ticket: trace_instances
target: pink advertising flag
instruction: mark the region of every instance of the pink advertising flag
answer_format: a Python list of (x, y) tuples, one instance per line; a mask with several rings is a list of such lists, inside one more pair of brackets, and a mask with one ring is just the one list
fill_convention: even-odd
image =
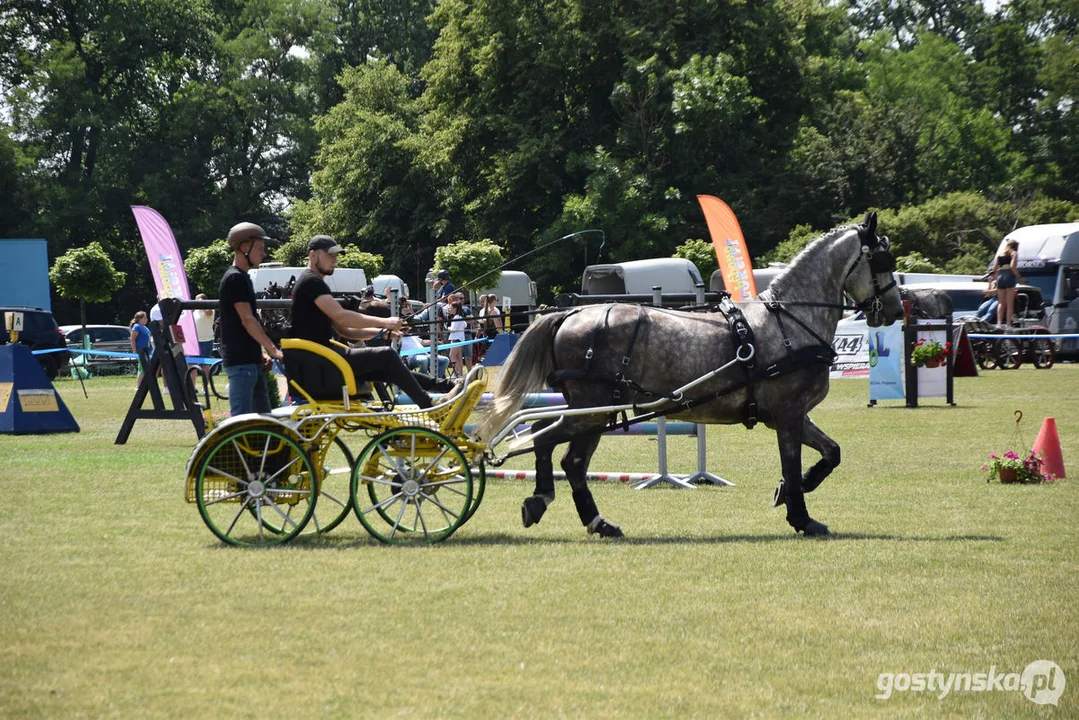
[[(168, 223), (157, 211), (145, 206), (131, 206), (133, 211), (147, 254), (159, 298), (171, 297), (183, 300), (191, 300), (184, 266), (174, 236)], [(181, 313), (180, 324), (184, 333), (184, 351), (187, 356), (195, 357), (199, 356), (197, 337), (192, 315), (188, 310)]]

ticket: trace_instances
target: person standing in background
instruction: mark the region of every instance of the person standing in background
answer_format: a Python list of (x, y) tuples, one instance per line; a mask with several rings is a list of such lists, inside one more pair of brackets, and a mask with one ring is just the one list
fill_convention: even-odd
[[(210, 309), (195, 309), (193, 314), (200, 356), (204, 358), (211, 358), (213, 355), (214, 333), (213, 327), (214, 317), (214, 311)], [(206, 300), (207, 296), (203, 293), (199, 293), (195, 299), (198, 300)]]
[(1005, 251), (995, 258), (992, 272), (995, 281), (999, 303), (997, 310), (997, 325), (1009, 325), (1012, 321), (1018, 282), (1025, 282), (1017, 268), (1018, 252), (1019, 248), (1018, 241), (1013, 239), (1006, 244)]
[(132, 352), (138, 356), (138, 374), (136, 384), (137, 389), (142, 382), (144, 375), (144, 370), (142, 358), (140, 350), (150, 348), (151, 334), (147, 326), (148, 318), (146, 311), (140, 311), (136, 313), (129, 326), (131, 331), (130, 338)]

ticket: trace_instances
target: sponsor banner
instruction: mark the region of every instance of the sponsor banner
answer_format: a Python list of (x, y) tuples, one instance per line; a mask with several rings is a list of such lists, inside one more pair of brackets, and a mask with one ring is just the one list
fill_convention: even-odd
[[(168, 223), (157, 211), (145, 206), (132, 206), (131, 208), (139, 228), (154, 279), (159, 299), (170, 297), (183, 300), (191, 300), (183, 262), (174, 236)], [(180, 317), (180, 324), (184, 330), (183, 348), (186, 355), (196, 357), (200, 355), (197, 340), (197, 335), (191, 313), (184, 311)]]
[(890, 326), (868, 329), (867, 337), (869, 364), (870, 400), (905, 399), (905, 390), (903, 369), (904, 343), (902, 324), (897, 323)]
[(742, 302), (750, 300), (757, 294), (751, 261), (740, 226), (734, 213), (728, 205), (718, 198), (706, 195), (697, 195), (698, 199), (703, 211), (723, 278), (725, 288), (734, 302)]
[(59, 407), (57, 402), (55, 390), (49, 389), (18, 389), (16, 392), (22, 412), (59, 412)]
[(834, 379), (847, 378), (864, 378), (870, 375), (870, 362), (868, 332), (868, 327), (864, 320), (839, 324), (833, 343), (833, 349), (837, 356), (830, 370), (830, 377)]

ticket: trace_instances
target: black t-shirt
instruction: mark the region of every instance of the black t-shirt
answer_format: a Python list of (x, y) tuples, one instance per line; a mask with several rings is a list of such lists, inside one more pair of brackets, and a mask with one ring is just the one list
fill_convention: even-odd
[(256, 310), (256, 299), (252, 282), (246, 272), (233, 265), (224, 273), (219, 287), (220, 351), (225, 366), (261, 363), (261, 349), (259, 344), (246, 330), (234, 306), (239, 302), (249, 302), (253, 314)]
[(332, 293), (322, 277), (309, 269), (301, 273), (293, 288), (290, 316), (291, 337), (308, 340), (329, 346), (333, 331), (332, 320), (314, 303), (318, 297)]

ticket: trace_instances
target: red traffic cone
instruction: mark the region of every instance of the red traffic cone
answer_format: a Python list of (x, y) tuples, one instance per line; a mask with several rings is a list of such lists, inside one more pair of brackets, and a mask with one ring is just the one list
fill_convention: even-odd
[(1065, 467), (1063, 462), (1061, 449), (1054, 417), (1047, 417), (1044, 421), (1032, 448), (1033, 453), (1042, 453), (1043, 464), (1042, 473), (1053, 475), (1061, 479), (1065, 478)]

